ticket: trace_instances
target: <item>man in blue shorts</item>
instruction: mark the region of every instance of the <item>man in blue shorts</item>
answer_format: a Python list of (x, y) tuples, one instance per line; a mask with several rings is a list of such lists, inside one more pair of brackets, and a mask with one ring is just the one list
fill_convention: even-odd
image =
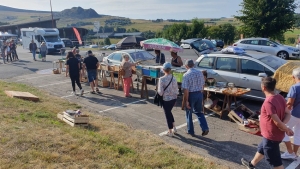
[(258, 145), (258, 149), (254, 157), (251, 161), (248, 161), (243, 158), (241, 160), (242, 164), (249, 169), (254, 169), (258, 162), (265, 158), (268, 162), (271, 167), (275, 169), (284, 169), (281, 158), (280, 149), (279, 145), (284, 137), (285, 133), (290, 136), (294, 134), (292, 130), (285, 125), (290, 119), (290, 113), (286, 107), (286, 102), (284, 98), (280, 95), (274, 93), (275, 88), (276, 84), (276, 80), (270, 77), (262, 77), (261, 87), (266, 97), (266, 98), (261, 108), (260, 121), (260, 126), (262, 137), (263, 135), (262, 142)]
[[(87, 68), (88, 80), (92, 89), (91, 93), (94, 94), (96, 94), (97, 91), (99, 94), (98, 84), (97, 73), (97, 69), (99, 65), (99, 62), (97, 58), (93, 55), (92, 51), (89, 50), (88, 52), (88, 56), (84, 59), (83, 64), (83, 68)], [(95, 92), (94, 88), (95, 89), (96, 87), (96, 92)]]

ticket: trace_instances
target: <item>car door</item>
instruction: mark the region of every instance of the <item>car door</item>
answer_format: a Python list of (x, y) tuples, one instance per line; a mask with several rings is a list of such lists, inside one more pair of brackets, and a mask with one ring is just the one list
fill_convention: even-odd
[(250, 88), (251, 90), (250, 95), (255, 97), (264, 98), (264, 95), (261, 90), (261, 77), (258, 76), (259, 73), (265, 73), (265, 67), (259, 63), (249, 58), (241, 58), (240, 61), (241, 68), (240, 81), (240, 87), (246, 88)]
[(217, 57), (215, 63), (215, 68), (214, 72), (215, 72), (214, 78), (218, 81), (232, 83), (236, 84), (235, 85), (235, 86), (239, 86), (239, 79), (240, 75), (237, 71), (238, 65), (237, 67), (238, 61), (237, 63), (238, 59), (233, 57)]
[(120, 65), (122, 57), (122, 54), (120, 53), (114, 53), (114, 54), (109, 56), (108, 59), (107, 58), (109, 64), (116, 65)]
[[(277, 55), (278, 48), (277, 45), (276, 45), (273, 43), (269, 41), (265, 40), (260, 40), (260, 44), (262, 48), (262, 52), (268, 53), (273, 55)], [(271, 46), (272, 45), (274, 46)]]
[(260, 51), (261, 49), (259, 45), (259, 40), (250, 40), (249, 44), (248, 45), (248, 49), (251, 50)]
[(218, 74), (214, 71), (213, 67), (214, 69), (215, 56), (207, 56), (203, 57), (199, 62), (197, 66), (196, 64), (196, 68), (200, 70), (206, 70), (207, 72), (208, 79), (209, 78), (216, 78), (216, 74)]

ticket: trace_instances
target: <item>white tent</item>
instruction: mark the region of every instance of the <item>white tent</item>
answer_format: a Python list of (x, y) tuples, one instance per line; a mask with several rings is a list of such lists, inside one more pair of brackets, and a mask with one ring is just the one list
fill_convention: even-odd
[(7, 32), (0, 32), (0, 37), (15, 37), (18, 36)]

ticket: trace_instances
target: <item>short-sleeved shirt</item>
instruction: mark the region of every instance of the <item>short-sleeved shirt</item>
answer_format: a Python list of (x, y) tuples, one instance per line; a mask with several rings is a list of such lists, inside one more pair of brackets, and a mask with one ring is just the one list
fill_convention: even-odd
[(291, 87), (287, 96), (288, 98), (292, 98), (295, 99), (293, 104), (293, 108), (291, 112), (291, 115), (295, 117), (300, 118), (300, 83), (296, 83), (298, 84), (295, 84)]
[(66, 65), (69, 65), (69, 72), (70, 76), (78, 75), (79, 73), (79, 69), (78, 64), (79, 62), (77, 58), (71, 57), (73, 58), (69, 58), (66, 63)]
[(96, 70), (97, 68), (97, 63), (99, 62), (97, 58), (95, 56), (91, 56), (91, 55), (87, 57), (86, 57), (83, 62), (86, 66), (87, 70)]
[(276, 114), (282, 122), (284, 119), (285, 115), (286, 101), (280, 94), (272, 96), (268, 96), (265, 100), (261, 108), (260, 121), (260, 125), (261, 133), (263, 137), (273, 141), (282, 141), (285, 135), (285, 132), (280, 130), (275, 124), (271, 117), (271, 115)]
[(189, 92), (193, 92), (202, 91), (205, 83), (204, 77), (202, 72), (193, 68), (190, 68), (183, 76), (182, 85), (180, 86), (184, 89), (188, 90)]
[[(177, 99), (178, 92), (178, 88), (176, 78), (174, 77), (172, 78), (172, 75), (166, 75), (168, 76), (164, 76), (159, 79), (158, 88), (158, 94), (162, 96), (164, 101), (170, 101), (176, 99)], [(166, 88), (169, 83), (171, 84)], [(172, 80), (172, 82), (171, 83), (171, 78)], [(165, 87), (166, 89), (164, 92)]]

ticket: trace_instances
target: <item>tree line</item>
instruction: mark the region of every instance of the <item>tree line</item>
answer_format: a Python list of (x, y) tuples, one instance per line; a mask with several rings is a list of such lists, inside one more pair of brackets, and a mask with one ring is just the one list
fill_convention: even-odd
[(183, 23), (176, 23), (172, 25), (168, 25), (164, 26), (163, 30), (159, 32), (156, 33), (156, 37), (162, 37), (178, 43), (183, 39), (198, 38), (203, 38), (208, 37), (212, 39), (218, 39), (223, 40), (225, 44), (230, 44), (234, 42), (236, 36), (236, 27), (229, 23), (227, 23), (219, 25), (207, 26), (203, 23), (205, 22), (198, 19), (192, 19), (191, 24)]

